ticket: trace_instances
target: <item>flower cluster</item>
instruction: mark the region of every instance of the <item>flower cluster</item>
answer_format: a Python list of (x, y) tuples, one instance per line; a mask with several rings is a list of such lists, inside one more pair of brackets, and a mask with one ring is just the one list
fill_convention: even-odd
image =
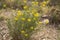
[[(16, 37), (21, 36), (22, 38), (21, 39), (23, 40), (23, 38), (27, 40), (29, 40), (27, 38), (31, 36), (32, 33), (37, 26), (38, 24), (42, 24), (43, 23), (39, 21), (40, 17), (42, 14), (43, 13), (39, 10), (41, 10), (41, 6), (46, 6), (47, 2), (43, 1), (44, 2), (40, 3), (37, 1), (30, 1), (30, 3), (30, 5), (27, 4), (29, 1), (25, 0), (22, 0), (22, 3), (19, 4), (23, 5), (23, 10), (16, 9), (18, 10), (15, 11), (17, 11), (14, 17), (13, 18), (13, 19), (8, 20), (8, 27), (10, 30), (11, 34), (14, 34), (12, 36), (14, 37), (16, 34)], [(46, 24), (50, 21), (47, 20), (43, 22), (47, 23)], [(3, 6), (6, 7), (6, 5)], [(19, 1), (21, 2), (21, 0)], [(19, 38), (18, 40), (20, 40)], [(19, 2), (18, 1), (18, 3), (19, 3)], [(40, 4), (40, 5), (39, 6), (39, 4)], [(14, 38), (13, 37), (13, 39), (14, 39)]]

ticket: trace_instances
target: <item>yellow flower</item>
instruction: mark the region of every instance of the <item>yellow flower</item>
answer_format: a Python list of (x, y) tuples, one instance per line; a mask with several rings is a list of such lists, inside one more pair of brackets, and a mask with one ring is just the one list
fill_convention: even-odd
[(22, 29), (21, 33), (25, 33), (24, 29), (23, 31)]
[(38, 5), (38, 2), (36, 2), (36, 5)]
[(16, 12), (21, 13), (21, 11), (19, 10)]
[(24, 6), (24, 9), (27, 9), (28, 7), (29, 6)]
[(43, 4), (41, 5), (44, 7), (47, 5)]
[(23, 14), (19, 9), (17, 12), (17, 16), (23, 15)]
[(32, 21), (30, 20), (32, 19), (27, 19), (28, 22)]
[(26, 19), (24, 18), (20, 18), (24, 21)]
[(16, 16), (15, 18), (16, 22), (18, 19)]
[(34, 15), (35, 17), (39, 17), (39, 13), (35, 13)]
[(32, 18), (35, 20), (36, 20), (36, 18)]
[(33, 4), (35, 4), (34, 0), (32, 3)]
[(43, 4), (47, 4), (46, 0), (45, 2), (44, 0)]
[(6, 4), (3, 4), (3, 7), (6, 7)]
[(33, 25), (31, 28), (30, 26), (30, 29), (34, 29)]
[(23, 15), (21, 13), (17, 13), (17, 16)]
[(14, 2), (14, 0), (9, 0), (12, 2)]
[(49, 22), (48, 18), (47, 20), (46, 18), (43, 22), (46, 24), (50, 23)]
[(32, 9), (32, 14), (33, 14), (37, 11), (35, 9)]
[(40, 22), (37, 23), (42, 24), (43, 22), (38, 21)]
[(41, 3), (41, 6), (45, 7), (47, 3), (46, 1), (45, 1)]
[(27, 0), (23, 0), (24, 3), (27, 3)]
[(32, 4), (34, 5), (38, 5), (38, 2), (34, 2), (33, 0)]
[(29, 34), (25, 34), (26, 38), (28, 35)]

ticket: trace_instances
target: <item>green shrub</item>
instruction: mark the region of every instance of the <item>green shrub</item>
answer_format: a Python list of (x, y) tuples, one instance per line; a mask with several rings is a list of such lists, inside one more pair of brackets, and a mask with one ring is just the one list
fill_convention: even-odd
[(21, 11), (19, 10), (16, 15), (17, 16), (12, 17), (12, 19), (8, 19), (7, 21), (8, 23), (8, 27), (10, 32), (10, 36), (11, 35), (13, 39), (11, 40), (29, 40), (30, 37), (35, 27), (39, 24), (36, 23), (39, 22), (39, 13), (36, 13), (32, 14), (34, 13), (29, 13), (26, 11)]
[[(38, 24), (43, 22), (39, 22), (40, 17), (42, 14), (41, 14), (42, 12), (40, 11), (41, 9), (42, 8), (45, 7), (47, 5), (48, 1), (43, 1), (40, 6), (38, 5), (39, 3), (38, 1), (31, 1), (29, 6), (29, 4), (27, 4), (28, 2), (27, 0), (25, 0), (21, 2), (21, 0), (20, 1), (16, 1), (18, 3), (17, 5), (21, 6), (20, 5), (23, 5), (23, 8), (24, 10), (19, 10), (18, 9), (16, 10), (17, 11), (16, 14), (13, 15), (13, 16), (11, 16), (11, 19), (10, 18), (7, 20), (8, 28), (9, 28), (10, 34), (12, 36), (12, 40), (31, 40), (30, 37), (34, 30), (36, 28)], [(48, 21), (46, 22), (47, 23)], [(21, 4), (20, 3), (21, 3)], [(20, 5), (19, 5), (20, 4)]]

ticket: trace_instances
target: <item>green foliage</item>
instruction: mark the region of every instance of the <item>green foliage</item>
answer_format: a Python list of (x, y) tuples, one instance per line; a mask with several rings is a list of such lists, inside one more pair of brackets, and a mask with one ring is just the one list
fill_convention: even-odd
[[(34, 13), (35, 14), (28, 13), (25, 11), (21, 11), (19, 10), (16, 15), (17, 16), (12, 17), (12, 19), (9, 19), (7, 20), (8, 24), (7, 22), (10, 33), (10, 35), (11, 35), (13, 39), (11, 40), (31, 40), (29, 39), (31, 35), (34, 30), (34, 28), (36, 28), (38, 24), (36, 23), (39, 22), (39, 18), (38, 14)], [(37, 15), (37, 16), (36, 17), (36, 15)]]

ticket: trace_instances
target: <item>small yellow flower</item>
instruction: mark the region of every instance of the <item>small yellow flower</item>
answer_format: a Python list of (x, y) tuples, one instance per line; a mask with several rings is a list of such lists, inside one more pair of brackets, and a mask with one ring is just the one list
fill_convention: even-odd
[(47, 4), (46, 0), (45, 2), (44, 0), (43, 4)]
[(23, 14), (19, 9), (17, 12), (17, 16), (23, 15)]
[(41, 5), (44, 7), (47, 5), (43, 4)]
[(35, 13), (34, 15), (35, 17), (39, 17), (39, 13)]
[(23, 0), (24, 3), (27, 3), (27, 0)]
[(34, 29), (33, 25), (31, 28), (30, 26), (30, 29)]
[(38, 5), (38, 2), (36, 2), (36, 5)]
[(41, 6), (45, 7), (47, 3), (45, 0), (44, 2), (42, 2)]
[(14, 0), (9, 0), (12, 2), (14, 2)]
[(32, 3), (33, 4), (35, 4), (34, 0)]
[(27, 1), (24, 1), (24, 3), (27, 3)]
[(29, 22), (32, 20), (30, 18), (26, 20)]
[(49, 22), (48, 18), (47, 20), (46, 18), (43, 22), (46, 24), (50, 23)]
[(36, 18), (32, 18), (35, 20), (36, 20)]
[(16, 12), (21, 13), (21, 11), (19, 10)]
[(38, 21), (40, 22), (37, 23), (42, 24), (43, 22)]
[(21, 13), (17, 13), (17, 16), (23, 15)]
[(3, 7), (6, 7), (6, 4), (3, 4)]
[(32, 4), (34, 5), (38, 5), (38, 2), (34, 2), (33, 0)]
[(15, 18), (16, 22), (18, 19), (16, 16)]
[(26, 18), (22, 18), (20, 19), (24, 21), (25, 19)]
[(32, 14), (33, 14), (37, 11), (35, 9), (32, 9)]
[(24, 9), (27, 9), (28, 7), (29, 6), (24, 6)]
[(21, 33), (25, 33), (24, 29), (23, 31), (22, 29)]
[(29, 34), (25, 34), (26, 38), (28, 35)]

